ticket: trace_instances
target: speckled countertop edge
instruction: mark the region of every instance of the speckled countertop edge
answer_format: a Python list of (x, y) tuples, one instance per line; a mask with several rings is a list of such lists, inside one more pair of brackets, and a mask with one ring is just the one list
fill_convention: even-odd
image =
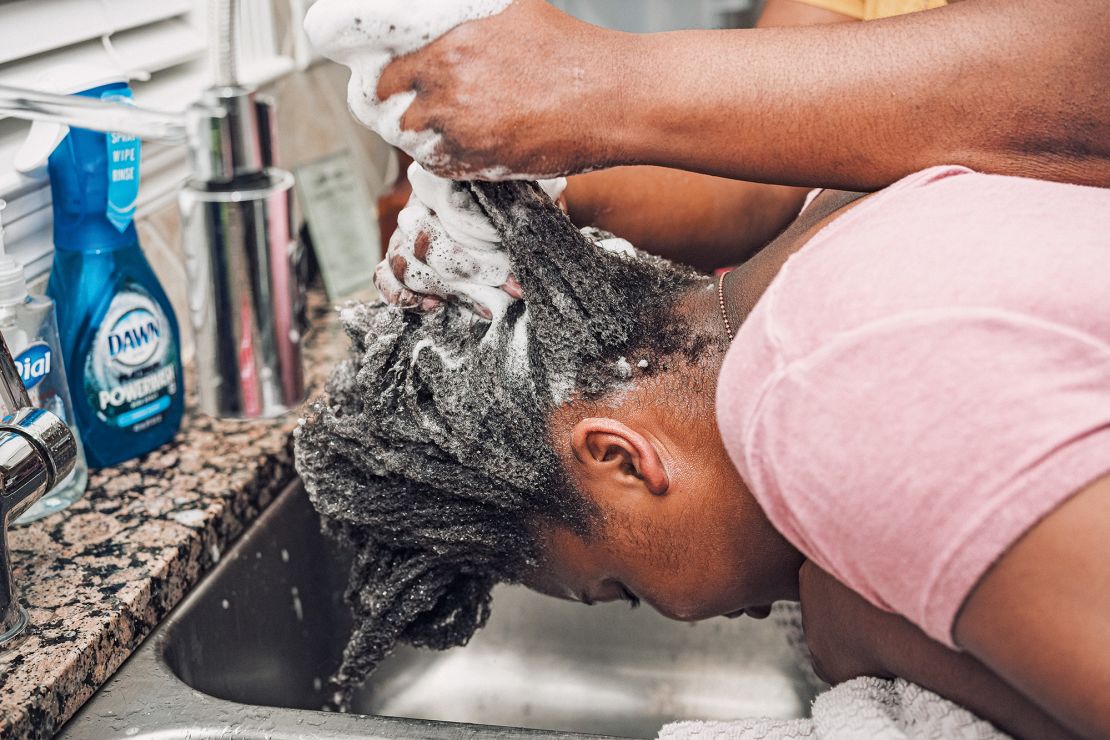
[[(246, 422), (206, 418), (190, 411), (175, 441), (141, 458), (91, 474), (86, 496), (66, 510), (9, 532), (16, 583), (32, 624), (20, 639), (0, 651), (0, 738), (49, 737), (82, 706), (219, 558), (222, 552), (295, 476), (290, 435), (299, 417), (295, 412), (276, 420)], [(305, 339), (304, 356), (310, 398), (319, 392), (329, 370), (345, 355), (347, 346), (330, 307), (318, 294), (310, 301), (313, 329)]]

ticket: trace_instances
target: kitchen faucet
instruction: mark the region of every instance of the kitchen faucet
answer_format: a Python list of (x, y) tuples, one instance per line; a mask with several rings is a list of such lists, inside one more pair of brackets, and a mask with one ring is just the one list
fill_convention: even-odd
[(9, 525), (43, 496), (64, 480), (74, 468), (77, 452), (75, 438), (64, 421), (52, 413), (33, 407), (5, 340), (0, 335), (0, 405), (3, 416), (0, 420), (0, 645), (18, 636), (27, 625), (27, 613), (18, 602), (13, 581), (7, 534)]

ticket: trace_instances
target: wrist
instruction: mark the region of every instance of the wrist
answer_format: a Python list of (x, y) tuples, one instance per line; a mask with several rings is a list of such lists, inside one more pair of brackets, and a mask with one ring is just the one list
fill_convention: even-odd
[(585, 106), (577, 106), (586, 121), (584, 142), (593, 141), (597, 149), (591, 158), (592, 167), (610, 167), (622, 165), (650, 163), (652, 121), (656, 114), (653, 108), (657, 99), (657, 90), (664, 82), (652, 73), (660, 67), (651, 60), (658, 57), (658, 44), (651, 39), (652, 34), (640, 34), (606, 31), (606, 39), (592, 48), (591, 54), (596, 68), (595, 83)]

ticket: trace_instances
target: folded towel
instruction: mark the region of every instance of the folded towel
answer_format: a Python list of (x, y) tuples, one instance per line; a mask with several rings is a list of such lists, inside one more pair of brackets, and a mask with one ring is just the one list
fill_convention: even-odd
[(878, 740), (1004, 740), (1007, 736), (966, 709), (915, 684), (901, 679), (891, 680), (863, 677), (829, 688), (813, 673), (801, 626), (800, 611), (796, 604), (776, 605), (775, 617), (799, 657), (799, 665), (808, 680), (825, 689), (815, 699), (809, 719), (782, 720), (759, 718), (730, 721), (686, 721), (670, 723), (662, 728), (658, 736), (659, 740), (797, 740), (808, 738), (823, 740), (856, 740), (862, 738)]

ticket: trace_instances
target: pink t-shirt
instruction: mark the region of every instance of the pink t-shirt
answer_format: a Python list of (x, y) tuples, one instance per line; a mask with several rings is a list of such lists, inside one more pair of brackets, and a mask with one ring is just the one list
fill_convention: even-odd
[(985, 571), (1028, 529), (1079, 490), (1110, 471), (1110, 190), (975, 173), (950, 165), (916, 173), (864, 201), (823, 227), (784, 267), (739, 330), (725, 358), (717, 389), (718, 425), (731, 459), (775, 526), (808, 557), (876, 605), (905, 616), (949, 646), (957, 611)]

